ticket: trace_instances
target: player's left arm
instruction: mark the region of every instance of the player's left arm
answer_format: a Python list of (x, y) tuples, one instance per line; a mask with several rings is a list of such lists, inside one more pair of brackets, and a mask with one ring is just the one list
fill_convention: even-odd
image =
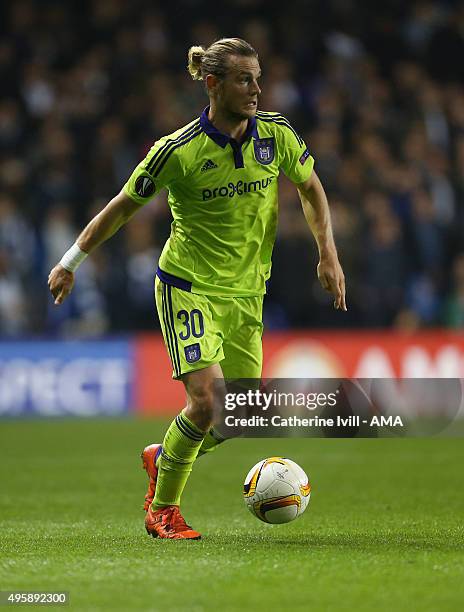
[(328, 203), (324, 189), (316, 173), (313, 169), (309, 178), (303, 182), (296, 185), (307, 223), (316, 241), (319, 253), (319, 262), (317, 268), (318, 278), (323, 288), (334, 295), (334, 308), (346, 311), (345, 282), (344, 274), (340, 264), (334, 240)]

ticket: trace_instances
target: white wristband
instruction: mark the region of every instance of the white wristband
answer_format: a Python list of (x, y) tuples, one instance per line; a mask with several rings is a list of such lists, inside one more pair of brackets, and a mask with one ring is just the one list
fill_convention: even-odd
[(79, 266), (85, 259), (89, 254), (80, 249), (76, 241), (71, 247), (63, 256), (59, 263), (67, 270), (71, 272), (75, 272)]

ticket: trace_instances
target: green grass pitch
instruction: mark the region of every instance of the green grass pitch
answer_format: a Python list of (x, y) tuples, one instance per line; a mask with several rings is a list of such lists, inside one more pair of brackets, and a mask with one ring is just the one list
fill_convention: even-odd
[[(147, 477), (140, 467), (139, 452), (146, 443), (160, 440), (167, 423), (155, 420), (90, 420), (1, 422), (0, 427), (1, 470), (0, 509), (0, 590), (69, 590), (71, 610), (161, 610), (165, 611), (254, 610), (407, 610), (436, 611), (464, 609), (463, 488), (464, 443), (462, 439), (372, 439), (368, 440), (290, 439), (233, 440), (221, 446), (214, 454), (198, 459), (184, 495), (183, 508), (186, 520), (205, 535), (201, 542), (159, 541), (145, 535), (142, 506)], [(303, 517), (288, 525), (270, 526), (259, 522), (247, 512), (241, 497), (242, 482), (249, 468), (261, 458), (274, 455), (286, 455), (301, 464), (309, 474), (313, 489), (310, 504)]]

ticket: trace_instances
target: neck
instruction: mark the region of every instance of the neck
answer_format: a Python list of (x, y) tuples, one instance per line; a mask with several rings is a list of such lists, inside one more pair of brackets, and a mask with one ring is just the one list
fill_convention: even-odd
[(217, 129), (223, 133), (240, 142), (246, 131), (248, 124), (248, 119), (243, 119), (218, 108), (213, 99), (210, 103), (210, 109), (208, 114), (208, 118)]

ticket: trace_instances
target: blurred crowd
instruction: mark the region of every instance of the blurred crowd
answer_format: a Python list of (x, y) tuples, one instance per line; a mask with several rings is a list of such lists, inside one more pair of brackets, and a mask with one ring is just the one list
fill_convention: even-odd
[(74, 241), (81, 228), (117, 193), (154, 140), (197, 117), (208, 101), (202, 85), (191, 80), (186, 69), (187, 48), (194, 43), (206, 45), (223, 36), (242, 36), (258, 49), (263, 72), (260, 108), (282, 112), (306, 140), (329, 198), (336, 241), (347, 280), (348, 314), (335, 312), (316, 280), (317, 252), (305, 222), (294, 186), (283, 177), (280, 188), (280, 222), (270, 289), (265, 304), (265, 324), (272, 329), (315, 327), (394, 327), (411, 330), (433, 326), (464, 327), (464, 4), (432, 1), (373, 3), (345, 0), (276, 2), (259, 0), (237, 0), (220, 4), (183, 0), (167, 4), (151, 0), (97, 0), (91, 1), (17, 0), (0, 7), (0, 319), (0, 335), (9, 337), (49, 334), (88, 336), (158, 328), (153, 299), (153, 280), (158, 256), (170, 229), (170, 214), (165, 193), (158, 196), (80, 267), (72, 296), (60, 308), (54, 307), (46, 285), (49, 270)]

